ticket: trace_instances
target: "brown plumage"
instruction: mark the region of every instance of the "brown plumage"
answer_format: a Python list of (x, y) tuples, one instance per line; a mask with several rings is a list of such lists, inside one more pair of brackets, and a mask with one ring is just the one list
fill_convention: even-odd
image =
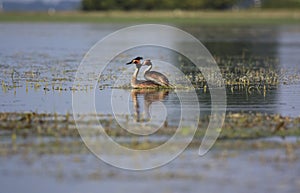
[[(150, 60), (146, 60), (142, 63), (141, 64), (142, 57), (137, 57), (125, 64), (134, 64), (136, 65), (136, 69), (132, 77), (131, 82), (131, 86), (134, 88), (156, 88), (160, 87), (169, 88), (174, 88), (174, 86), (170, 84), (168, 78), (163, 74), (159, 72), (154, 71), (150, 71), (152, 68), (152, 63)], [(147, 66), (148, 66), (146, 70), (144, 72), (144, 78), (147, 80), (138, 80), (137, 77), (140, 69), (142, 65)]]
[(149, 60), (145, 60), (142, 65), (145, 65), (149, 67), (144, 71), (144, 77), (145, 79), (153, 82), (163, 87), (173, 88), (171, 87), (173, 87), (169, 82), (168, 78), (163, 74), (159, 72), (155, 71), (150, 71), (152, 68), (152, 62)]
[(144, 81), (142, 80), (138, 80), (137, 77), (139, 72), (142, 65), (140, 61), (143, 58), (141, 57), (136, 57), (136, 58), (125, 64), (127, 64), (127, 65), (131, 64), (135, 64), (136, 65), (136, 69), (132, 77), (131, 81), (131, 85), (133, 88), (148, 89), (158, 88), (160, 85), (152, 81), (148, 80)]

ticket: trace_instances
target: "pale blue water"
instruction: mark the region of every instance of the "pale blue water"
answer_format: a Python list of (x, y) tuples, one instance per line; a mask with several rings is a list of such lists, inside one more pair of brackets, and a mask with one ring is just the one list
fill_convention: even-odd
[[(24, 148), (20, 148), (16, 154), (0, 156), (0, 192), (97, 192), (101, 191), (110, 192), (247, 192), (299, 192), (299, 164), (298, 160), (288, 162), (289, 156), (284, 148), (257, 150), (214, 148), (204, 157), (198, 157), (198, 148), (190, 148), (179, 157), (166, 166), (145, 172), (131, 172), (115, 168), (104, 163), (89, 153), (72, 153), (68, 155), (52, 154), (43, 154), (27, 148), (30, 142), (21, 140), (24, 144)], [(78, 66), (85, 53), (99, 40), (110, 33), (126, 25), (93, 24), (43, 23), (0, 23), (0, 78), (6, 86), (0, 88), (0, 112), (22, 112), (26, 111), (57, 113), (72, 112), (72, 93), (70, 89)], [(279, 59), (279, 68), (294, 71), (298, 68), (300, 59), (300, 26), (275, 26), (221, 26), (180, 26), (185, 30), (201, 40), (215, 57), (244, 55), (249, 58), (258, 56)], [(266, 95), (256, 92), (250, 94), (243, 91), (227, 92), (227, 112), (255, 112), (278, 113), (283, 115), (300, 116), (300, 105), (299, 98), (300, 84), (282, 85), (275, 89), (268, 91)], [(112, 115), (111, 100), (111, 87), (101, 90), (98, 86), (95, 90), (97, 112)], [(176, 124), (180, 115), (180, 102), (174, 92), (170, 92), (160, 101), (167, 107), (169, 122)], [(210, 95), (201, 89), (197, 93), (201, 113), (207, 115), (210, 111)], [(0, 136), (3, 140), (0, 144), (4, 148), (10, 147), (13, 154), (14, 146), (10, 138)], [(142, 108), (146, 107), (145, 95), (141, 94), (137, 98)], [(133, 115), (135, 111), (133, 99), (129, 97), (130, 111)], [(276, 139), (277, 144), (285, 144), (289, 139)], [(131, 89), (123, 90), (124, 95), (130, 96)], [(295, 149), (294, 153), (297, 159), (300, 155), (299, 151)], [(95, 92), (88, 88), (79, 92)], [(17, 88), (8, 88), (16, 81)], [(292, 143), (300, 143), (296, 136)], [(62, 82), (53, 80), (57, 78), (64, 78)], [(38, 137), (37, 141), (48, 141)], [(255, 141), (246, 141), (242, 143), (255, 143)], [(62, 87), (61, 91), (55, 88)]]
[[(77, 68), (86, 52), (98, 41), (107, 35), (126, 26), (124, 25), (94, 24), (58, 24), (40, 23), (36, 24), (28, 23), (1, 23), (0, 28), (0, 65), (1, 81), (13, 86), (13, 81), (17, 81), (19, 88), (8, 90), (0, 89), (0, 111), (4, 112), (25, 111), (66, 113), (72, 111), (70, 90)], [(279, 60), (278, 68), (294, 71), (298, 69), (300, 45), (300, 28), (296, 26), (271, 26), (263, 27), (251, 26), (231, 27), (183, 26), (182, 28), (201, 40), (207, 47), (213, 56), (219, 57), (226, 56), (239, 56), (244, 54), (248, 58), (259, 56), (274, 58)], [(266, 96), (255, 92), (250, 95), (242, 92), (236, 92), (232, 94), (228, 90), (227, 99), (227, 110), (237, 112), (245, 111), (275, 113), (285, 115), (298, 116), (300, 112), (300, 103), (297, 99), (299, 86), (297, 85), (281, 86), (274, 90), (268, 91)], [(96, 94), (101, 99), (97, 107), (101, 113), (111, 113), (109, 103), (111, 90), (105, 90), (96, 89)], [(199, 101), (203, 111), (208, 112), (210, 108), (209, 103), (210, 95), (199, 91)], [(33, 89), (34, 85), (29, 84), (27, 93), (25, 80), (39, 80), (40, 88)], [(54, 88), (61, 86), (67, 91), (52, 90), (51, 81), (56, 78), (64, 78), (63, 82), (55, 81)], [(172, 108), (177, 109), (179, 104), (173, 101)], [(44, 87), (49, 87), (50, 91), (45, 92)], [(28, 74), (37, 73), (33, 78)], [(10, 75), (15, 71), (13, 80)], [(168, 99), (172, 101), (172, 93)], [(92, 89), (87, 92), (94, 92)]]

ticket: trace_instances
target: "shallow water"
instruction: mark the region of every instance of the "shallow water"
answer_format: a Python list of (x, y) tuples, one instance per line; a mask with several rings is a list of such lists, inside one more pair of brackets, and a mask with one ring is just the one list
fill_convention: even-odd
[[(280, 114), (284, 116), (290, 116), (297, 117), (300, 113), (299, 93), (300, 85), (286, 85), (284, 86), (280, 86), (278, 89), (270, 90), (265, 97), (260, 93), (256, 93), (250, 94), (245, 91), (240, 91), (232, 93), (228, 88), (227, 92), (227, 112), (259, 112), (271, 114)], [(51, 112), (63, 113), (72, 112), (72, 91), (45, 91), (42, 87), (36, 90), (31, 87), (27, 93), (24, 87), (16, 89), (16, 93), (14, 90), (10, 90), (5, 93), (1, 92), (0, 95), (1, 100), (0, 104), (2, 112), (21, 112), (28, 111), (53, 113)], [(96, 101), (96, 108), (98, 113), (105, 114), (112, 114), (111, 101), (110, 97), (111, 95), (111, 90), (95, 90), (96, 98), (102, 100)], [(211, 106), (209, 93), (204, 93), (203, 90), (197, 90), (201, 114), (205, 115), (209, 114)], [(172, 92), (162, 101), (166, 106), (167, 108), (174, 112), (180, 110), (180, 102), (176, 96), (176, 92)], [(133, 100), (129, 98), (129, 103), (132, 114), (134, 110)], [(131, 90), (123, 90), (125, 96), (130, 95)], [(144, 103), (144, 99), (143, 95), (139, 95), (138, 97), (142, 104)], [(189, 93), (193, 91), (177, 91)], [(170, 119), (175, 119), (178, 117), (175, 116)]]
[[(291, 140), (278, 138), (262, 139), (269, 143), (278, 143), (280, 147), (276, 146), (259, 149), (261, 140), (247, 141), (238, 142), (234, 140), (229, 142), (229, 146), (222, 143), (203, 157), (198, 157), (198, 149), (190, 148), (168, 165), (144, 173), (121, 170), (107, 165), (86, 151), (78, 153), (85, 146), (66, 148), (64, 153), (55, 153), (50, 142), (57, 140), (44, 137), (34, 140), (30, 137), (16, 145), (10, 134), (1, 136), (0, 148), (4, 149), (11, 148), (7, 156), (2, 150), (0, 158), (0, 182), (3, 192), (96, 192), (100, 190), (112, 192), (127, 192), (131, 191), (150, 192), (194, 192), (198, 191), (213, 192), (221, 191), (230, 192), (299, 192), (300, 188), (299, 173), (299, 153), (297, 146), (300, 140), (296, 137)], [(163, 104), (166, 108), (168, 113), (167, 120), (170, 125), (177, 125), (180, 118), (180, 101), (176, 92), (189, 96), (192, 90), (178, 90), (159, 93), (135, 93), (129, 89), (112, 88), (113, 85), (90, 87), (72, 91), (74, 77), (81, 60), (86, 52), (99, 40), (110, 33), (126, 25), (93, 24), (19, 23), (0, 23), (0, 74), (2, 85), (0, 92), (0, 112), (24, 112), (31, 111), (64, 114), (72, 111), (72, 92), (81, 93), (91, 93), (95, 92), (97, 113), (108, 115), (112, 115), (111, 96), (113, 91), (119, 91), (123, 96), (122, 100), (129, 100), (128, 114), (138, 121), (148, 118), (152, 106)], [(238, 57), (249, 61), (263, 58), (278, 61), (276, 68), (293, 73), (297, 73), (300, 59), (300, 27), (295, 25), (283, 26), (179, 26), (202, 41), (215, 58)], [(296, 117), (300, 115), (300, 100), (299, 102), (300, 85), (296, 76), (290, 84), (282, 84), (275, 88), (270, 89), (265, 93), (255, 88), (250, 90), (227, 88), (227, 112), (261, 112), (271, 114), (287, 115)], [(202, 88), (196, 90), (200, 108), (200, 115), (208, 115), (211, 110), (210, 94)], [(128, 51), (116, 59), (123, 62), (131, 59), (136, 54)], [(157, 57), (163, 59), (168, 59), (164, 52), (147, 53), (147, 57)], [(33, 145), (49, 146), (48, 152), (34, 150)], [(292, 143), (297, 148), (290, 150), (281, 144)], [(187, 105), (195, 103), (187, 97), (183, 99)], [(124, 79), (124, 84), (129, 85), (129, 79)], [(122, 64), (120, 71), (128, 68)], [(68, 138), (60, 138), (61, 141), (67, 142)], [(252, 148), (242, 149), (247, 144)], [(70, 140), (80, 141), (79, 137)], [(121, 74), (112, 70), (112, 74)]]
[[(1, 112), (28, 111), (65, 113), (72, 111), (70, 89), (78, 66), (85, 53), (99, 40), (110, 33), (125, 26), (120, 25), (98, 24), (35, 24), (27, 23), (21, 24), (1, 23), (0, 28), (0, 56), (1, 80), (11, 86), (15, 80), (19, 87), (10, 90), (2, 88), (0, 92)], [(214, 57), (230, 57), (241, 56), (248, 58), (260, 56), (279, 60), (278, 69), (297, 71), (299, 58), (297, 53), (300, 49), (300, 28), (296, 26), (240, 26), (229, 27), (199, 26), (180, 27), (201, 40)], [(298, 116), (300, 111), (300, 102), (296, 99), (298, 95), (299, 85), (281, 86), (268, 92), (265, 96), (260, 92), (249, 93), (242, 91), (231, 92), (227, 89), (227, 111), (238, 112), (245, 111), (275, 113), (293, 116)], [(111, 90), (95, 88), (96, 97), (101, 99), (97, 107), (101, 113), (112, 113), (109, 104)], [(202, 111), (205, 115), (209, 110), (209, 92), (197, 91)], [(176, 109), (179, 103), (172, 101), (172, 93), (165, 101), (170, 100)], [(162, 53), (155, 52), (151, 54), (162, 58), (167, 57)], [(124, 61), (130, 59), (130, 52), (122, 56)], [(38, 82), (40, 86), (35, 86), (34, 80)], [(26, 86), (25, 81), (33, 82)], [(58, 91), (59, 86), (66, 90)], [(86, 92), (95, 92), (92, 88)], [(44, 90), (45, 87), (51, 91)]]
[[(176, 159), (164, 167), (142, 172), (132, 172), (115, 168), (105, 164), (90, 154), (55, 155), (46, 155), (26, 154), (5, 158), (0, 158), (1, 167), (0, 172), (1, 186), (2, 190), (9, 190), (15, 192), (97, 192), (101, 191), (120, 192), (126, 191), (157, 192), (215, 192), (219, 191), (226, 192), (233, 192), (238, 190), (244, 192), (299, 192), (300, 188), (299, 174), (300, 166), (298, 160), (300, 153), (297, 148), (294, 154), (296, 158), (289, 158), (284, 149), (280, 148), (263, 150), (255, 149), (233, 149), (215, 148), (204, 157), (198, 157), (196, 149), (190, 149), (186, 151)], [(276, 142), (281, 143), (285, 143), (284, 139)], [(249, 141), (245, 143), (256, 143)]]

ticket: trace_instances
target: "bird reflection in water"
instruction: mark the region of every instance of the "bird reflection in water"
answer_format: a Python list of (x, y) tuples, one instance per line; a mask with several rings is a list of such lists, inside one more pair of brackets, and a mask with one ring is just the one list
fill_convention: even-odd
[[(145, 89), (132, 89), (131, 94), (132, 99), (134, 107), (135, 115), (135, 120), (138, 122), (146, 122), (150, 120), (151, 119), (150, 110), (150, 105), (154, 102), (159, 102), (165, 100), (169, 93), (169, 90), (163, 90)], [(144, 104), (144, 111), (145, 112), (141, 113), (141, 105), (139, 99), (140, 99), (143, 98)]]

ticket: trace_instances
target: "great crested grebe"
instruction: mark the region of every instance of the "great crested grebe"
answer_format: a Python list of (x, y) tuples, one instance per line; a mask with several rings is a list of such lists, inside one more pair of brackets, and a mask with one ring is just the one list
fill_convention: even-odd
[[(171, 87), (173, 87), (169, 82), (168, 78), (163, 74), (159, 72), (155, 71), (150, 71), (152, 68), (152, 62), (150, 60), (146, 60), (141, 64), (149, 67), (144, 71), (144, 78), (149, 81), (151, 81), (163, 87), (173, 88)], [(139, 58), (141, 58), (140, 56)]]
[(139, 80), (137, 78), (138, 74), (142, 65), (141, 60), (144, 58), (140, 57), (136, 57), (136, 58), (125, 64), (127, 64), (127, 65), (131, 64), (135, 64), (136, 66), (136, 68), (134, 74), (132, 76), (131, 82), (131, 86), (134, 88), (158, 88), (160, 85), (152, 81), (146, 80), (147, 81)]

